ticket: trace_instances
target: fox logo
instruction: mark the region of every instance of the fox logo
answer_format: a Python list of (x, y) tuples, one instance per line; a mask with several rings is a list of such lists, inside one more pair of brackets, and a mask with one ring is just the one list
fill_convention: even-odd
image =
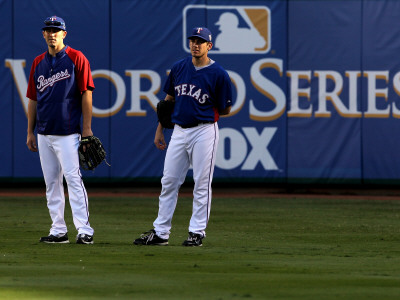
[(183, 26), (183, 46), (186, 52), (190, 52), (187, 42), (187, 32), (190, 32), (192, 28), (201, 25), (202, 20), (208, 19), (209, 24), (203, 24), (212, 31), (214, 38), (213, 47), (209, 52), (215, 54), (260, 54), (269, 52), (271, 45), (270, 31), (271, 17), (269, 8), (265, 6), (223, 6), (189, 5), (184, 8), (183, 17), (184, 15)]

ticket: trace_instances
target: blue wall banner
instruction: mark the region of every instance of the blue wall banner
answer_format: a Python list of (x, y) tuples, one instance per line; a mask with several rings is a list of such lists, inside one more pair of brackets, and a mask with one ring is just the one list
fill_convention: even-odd
[(165, 152), (157, 150), (153, 143), (157, 120), (155, 109), (158, 101), (164, 98), (163, 85), (174, 62), (189, 55), (187, 36), (193, 27), (206, 26), (213, 32), (213, 47), (209, 55), (227, 70), (231, 78), (234, 94), (232, 113), (219, 119), (220, 140), (215, 171), (215, 179), (286, 182), (291, 181), (331, 182), (400, 181), (400, 175), (400, 122), (400, 37), (400, 2), (386, 0), (356, 1), (226, 0), (181, 1), (105, 0), (87, 1), (22, 1), (0, 0), (1, 44), (0, 57), (3, 62), (0, 72), (3, 95), (0, 104), (0, 131), (2, 138), (0, 149), (0, 180), (42, 178), (38, 154), (30, 152), (26, 146), (27, 110), (26, 87), (33, 58), (47, 50), (41, 31), (43, 20), (50, 15), (58, 15), (66, 20), (67, 30), (66, 44), (83, 52), (90, 62), (96, 88), (93, 95), (93, 133), (103, 141), (111, 167), (104, 164), (93, 172), (83, 172), (86, 178), (114, 180), (154, 179), (161, 177)]
[[(9, 75), (9, 70), (5, 66), (5, 58), (12, 57), (13, 42), (12, 27), (12, 20), (10, 17), (12, 9), (11, 1), (0, 1), (0, 18), (1, 22), (0, 33), (0, 42), (2, 46), (0, 49), (0, 56), (3, 61), (2, 67), (0, 67), (0, 88), (3, 93), (0, 102), (0, 136), (3, 138), (0, 146), (0, 177), (11, 178), (14, 176), (13, 161), (16, 149), (15, 150), (13, 137), (14, 127), (13, 121), (14, 119), (14, 109), (13, 102), (15, 90), (13, 77)], [(24, 152), (17, 150), (20, 155)], [(24, 113), (19, 112), (23, 117)]]

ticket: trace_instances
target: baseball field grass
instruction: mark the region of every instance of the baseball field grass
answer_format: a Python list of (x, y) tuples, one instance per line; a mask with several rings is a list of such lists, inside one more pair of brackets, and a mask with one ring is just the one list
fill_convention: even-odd
[(66, 217), (71, 244), (42, 244), (37, 241), (42, 236), (47, 235), (50, 221), (44, 197), (30, 196), (26, 197), (6, 196), (0, 197), (0, 299), (286, 299), (400, 299), (400, 201), (396, 199), (367, 199), (356, 197), (351, 199), (316, 197), (304, 195), (284, 196), (276, 195), (249, 197), (239, 195), (235, 197), (214, 197), (209, 225), (203, 247), (187, 248), (180, 245), (186, 237), (192, 201), (190, 197), (181, 197), (178, 202), (169, 246), (136, 246), (131, 243), (143, 232), (151, 228), (157, 212), (158, 199), (154, 197), (106, 196), (90, 196), (91, 224), (95, 230), (95, 245), (78, 245), (74, 243), (76, 233), (68, 204), (66, 208)]

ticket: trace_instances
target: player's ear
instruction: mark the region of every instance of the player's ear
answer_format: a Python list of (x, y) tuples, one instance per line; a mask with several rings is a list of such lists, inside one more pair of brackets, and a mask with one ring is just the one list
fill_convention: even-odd
[(67, 35), (67, 31), (64, 31), (63, 38), (63, 40), (66, 36)]
[(213, 45), (212, 42), (208, 42), (208, 51), (211, 50)]

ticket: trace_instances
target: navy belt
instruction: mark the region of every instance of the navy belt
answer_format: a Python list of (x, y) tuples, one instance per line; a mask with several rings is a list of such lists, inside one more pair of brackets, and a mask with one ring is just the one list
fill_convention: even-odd
[(205, 124), (211, 124), (215, 123), (212, 121), (208, 121), (210, 122), (201, 122), (193, 124), (187, 125), (181, 125), (177, 124), (182, 128), (185, 129), (197, 127), (197, 126)]

